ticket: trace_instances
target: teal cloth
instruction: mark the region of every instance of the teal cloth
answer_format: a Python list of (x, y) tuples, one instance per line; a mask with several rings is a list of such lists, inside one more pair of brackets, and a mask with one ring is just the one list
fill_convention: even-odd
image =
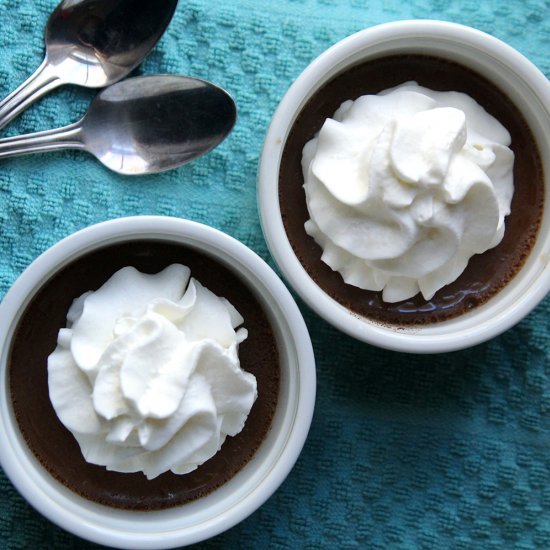
[[(318, 372), (318, 400), (310, 435), (297, 465), (276, 494), (246, 521), (196, 548), (226, 548), (519, 549), (550, 548), (550, 301), (548, 297), (529, 317), (503, 335), (473, 349), (446, 355), (413, 356), (385, 351), (358, 342), (332, 328), (299, 302), (313, 340)], [(137, 72), (142, 73), (180, 73), (206, 78), (230, 90), (239, 107), (239, 120), (230, 137), (207, 157), (168, 173), (140, 178), (124, 178), (109, 172), (90, 156), (74, 150), (0, 161), (0, 299), (31, 260), (63, 237), (97, 222), (126, 215), (151, 214), (171, 215), (206, 223), (235, 236), (274, 266), (261, 233), (256, 204), (256, 171), (262, 143), (271, 115), (291, 83), (313, 58), (342, 37), (375, 24), (399, 19), (428, 18), (449, 20), (475, 26), (508, 42), (550, 75), (550, 2), (539, 0), (407, 0), (338, 0), (234, 0), (230, 2), (182, 0), (167, 33)], [(58, 0), (0, 0), (0, 95), (5, 96), (40, 64), (43, 54), (42, 28)], [(0, 548), (90, 549), (99, 547), (66, 533), (31, 509), (0, 471)], [(3, 134), (12, 135), (54, 127), (77, 120), (84, 113), (95, 91), (66, 87), (51, 94), (12, 123)]]

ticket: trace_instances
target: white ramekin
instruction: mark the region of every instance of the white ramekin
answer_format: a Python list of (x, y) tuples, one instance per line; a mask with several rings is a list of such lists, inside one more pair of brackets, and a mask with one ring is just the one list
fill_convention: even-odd
[[(316, 382), (314, 358), (310, 338), (301, 314), (287, 289), (267, 264), (246, 246), (226, 234), (199, 223), (169, 217), (139, 216), (113, 220), (86, 228), (66, 238), (38, 257), (15, 282), (0, 306), (0, 462), (5, 472), (22, 495), (42, 514), (63, 528), (81, 537), (103, 545), (131, 549), (170, 548), (195, 543), (220, 533), (244, 519), (264, 503), (283, 481), (299, 456), (309, 429), (314, 407)], [(163, 511), (141, 512), (119, 510), (96, 504), (77, 495), (55, 480), (39, 463), (27, 447), (19, 431), (11, 409), (7, 373), (7, 358), (14, 329), (25, 307), (43, 283), (70, 261), (100, 247), (120, 242), (145, 238), (184, 244), (213, 257), (234, 271), (259, 299), (274, 329), (281, 359), (281, 382), (279, 400), (270, 432), (253, 458), (238, 474), (213, 493), (187, 504)]]
[[(527, 59), (502, 41), (475, 29), (453, 23), (429, 20), (389, 22), (357, 33), (335, 44), (311, 63), (290, 87), (275, 113), (267, 133), (261, 157), (258, 178), (258, 200), (262, 226), (270, 251), (289, 283), (314, 311), (337, 328), (358, 339), (377, 346), (399, 351), (418, 353), (444, 352), (469, 347), (487, 340), (510, 328), (532, 310), (550, 292), (550, 84), (543, 74)], [(545, 173), (545, 210), (537, 241), (526, 263), (510, 283), (487, 303), (458, 318), (425, 326), (395, 327), (380, 324), (351, 312), (319, 288), (307, 273), (293, 251), (286, 234), (281, 217), (278, 192), (279, 166), (286, 139), (293, 124), (308, 99), (335, 75), (361, 62), (389, 55), (414, 53), (440, 57), (457, 62), (474, 70), (503, 90), (522, 112), (538, 144)]]

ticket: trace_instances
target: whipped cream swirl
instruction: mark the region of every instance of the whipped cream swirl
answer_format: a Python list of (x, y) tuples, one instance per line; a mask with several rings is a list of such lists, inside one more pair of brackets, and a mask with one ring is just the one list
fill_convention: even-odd
[(170, 470), (178, 475), (191, 472), (218, 452), (227, 435), (233, 436), (241, 431), (257, 395), (256, 378), (239, 367), (238, 346), (247, 336), (246, 328), (238, 328), (244, 320), (228, 301), (215, 295), (190, 276), (190, 269), (175, 263), (156, 275), (142, 274), (131, 266), (117, 271), (99, 290), (86, 293), (74, 301), (67, 315), (67, 327), (59, 331), (57, 347), (48, 360), (48, 378), (50, 398), (59, 419), (75, 435), (86, 461), (120, 472), (142, 472), (150, 479)]
[(509, 148), (511, 141), (508, 131), (468, 95), (456, 92), (436, 92), (409, 82), (378, 94), (363, 96), (355, 101), (345, 101), (331, 119), (327, 119), (319, 133), (304, 148), (302, 162), (306, 199), (310, 218), (305, 225), (306, 232), (323, 248), (322, 260), (341, 275), (346, 283), (368, 290), (381, 291), (384, 302), (396, 302), (410, 298), (420, 292), (427, 301), (442, 287), (454, 281), (465, 269), (470, 258), (497, 245), (504, 235), (504, 217), (509, 214), (513, 190), (513, 153)]

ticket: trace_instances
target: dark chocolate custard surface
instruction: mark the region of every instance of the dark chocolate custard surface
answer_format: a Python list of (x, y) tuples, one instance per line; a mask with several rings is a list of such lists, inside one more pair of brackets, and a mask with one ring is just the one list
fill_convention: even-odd
[[(279, 176), (279, 202), (285, 229), (294, 252), (312, 279), (328, 294), (355, 313), (384, 323), (402, 325), (431, 323), (455, 317), (485, 302), (506, 285), (523, 265), (534, 243), (541, 222), (544, 198), (544, 184), (542, 163), (536, 142), (526, 122), (517, 108), (505, 94), (482, 76), (456, 63), (435, 57), (412, 54), (385, 57), (365, 62), (338, 75), (321, 88), (304, 106), (293, 126), (284, 146)], [(510, 132), (512, 140), (511, 147), (515, 155), (514, 170), (514, 193), (510, 215), (506, 217), (504, 238), (498, 246), (471, 258), (466, 269), (457, 280), (439, 290), (431, 300), (425, 301), (420, 294), (406, 301), (390, 304), (382, 301), (381, 292), (366, 291), (345, 283), (340, 274), (321, 261), (322, 250), (305, 231), (304, 224), (309, 218), (303, 187), (304, 180), (301, 165), (303, 147), (321, 128), (325, 120), (331, 117), (343, 101), (367, 94), (375, 94), (408, 81), (415, 81), (431, 90), (463, 92), (471, 96), (492, 115)]]
[[(205, 254), (178, 244), (150, 241), (132, 241), (110, 246), (90, 253), (70, 264), (45, 283), (25, 310), (16, 330), (9, 358), (9, 381), (13, 410), (23, 436), (34, 454), (51, 475), (73, 491), (95, 502), (118, 508), (138, 510), (158, 510), (189, 502), (211, 492), (234, 476), (250, 459), (261, 444), (269, 430), (278, 398), (280, 373), (277, 347), (272, 329), (260, 304), (253, 294), (234, 273)], [(178, 475), (168, 472), (148, 481), (143, 473), (117, 473), (86, 462), (74, 437), (59, 421), (49, 399), (47, 373), (47, 357), (55, 348), (59, 329), (66, 326), (66, 314), (73, 300), (88, 290), (96, 290), (120, 268), (130, 265), (145, 273), (156, 273), (172, 263), (180, 263), (189, 267), (192, 276), (217, 295), (227, 298), (245, 318), (243, 326), (248, 329), (248, 337), (239, 347), (240, 366), (257, 377), (258, 397), (241, 432), (234, 437), (227, 437), (220, 451), (190, 474)]]

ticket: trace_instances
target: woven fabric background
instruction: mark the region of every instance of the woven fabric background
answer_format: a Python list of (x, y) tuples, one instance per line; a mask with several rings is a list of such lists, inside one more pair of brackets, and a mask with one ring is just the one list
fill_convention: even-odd
[[(196, 547), (215, 548), (519, 549), (550, 549), (550, 301), (548, 297), (528, 318), (502, 336), (470, 350), (445, 355), (411, 356), (381, 350), (358, 342), (336, 331), (299, 302), (312, 337), (318, 368), (318, 400), (310, 435), (299, 461), (282, 487), (261, 509), (233, 529)], [(371, 25), (398, 19), (429, 18), (449, 20), (471, 25), (503, 39), (531, 59), (550, 77), (550, 2), (541, 0), (378, 0), (233, 0), (229, 2), (181, 0), (168, 32), (140, 68), (138, 73), (181, 73), (206, 78), (228, 89), (239, 104), (239, 121), (229, 138), (209, 155), (189, 165), (164, 174), (134, 179), (116, 176), (83, 152), (61, 152), (0, 161), (0, 299), (27, 265), (45, 249), (76, 230), (110, 218), (141, 214), (172, 215), (207, 223), (238, 238), (274, 266), (261, 233), (256, 206), (256, 170), (264, 136), (272, 113), (291, 83), (315, 56), (341, 38)], [(37, 68), (43, 57), (42, 29), (57, 0), (0, 0), (0, 95), (6, 95)], [(0, 548), (88, 549), (100, 548), (62, 531), (30, 508), (0, 471)], [(55, 127), (77, 120), (84, 113), (95, 91), (66, 87), (49, 95), (8, 126), (5, 136)]]

